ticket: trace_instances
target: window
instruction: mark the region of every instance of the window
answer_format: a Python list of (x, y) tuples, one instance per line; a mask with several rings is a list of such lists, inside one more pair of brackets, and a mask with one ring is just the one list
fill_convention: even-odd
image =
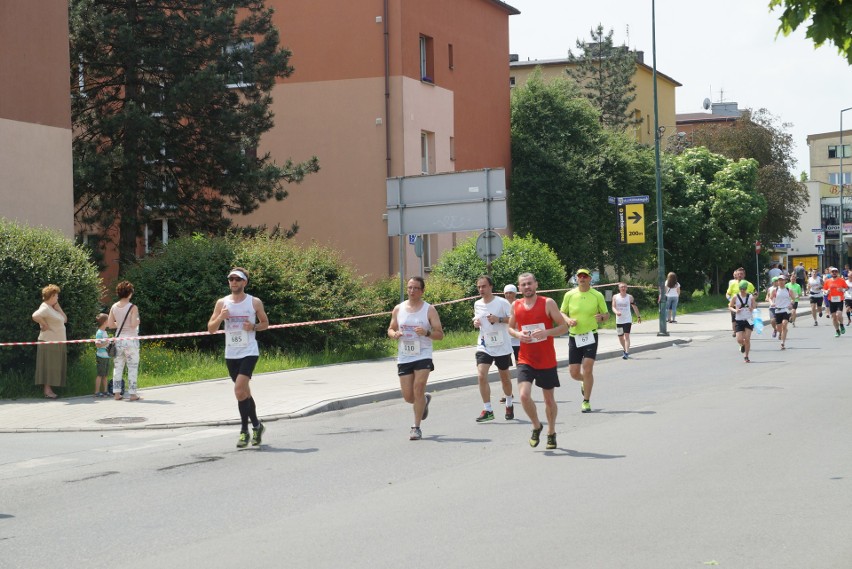
[[(829, 173), (828, 178), (828, 183), (832, 185), (840, 185), (840, 172), (835, 172), (833, 173)], [(852, 171), (843, 171), (843, 182), (844, 186), (847, 185), (852, 184)], [(849, 166), (852, 168), (852, 165)]]
[(516, 80), (514, 76), (510, 76), (509, 80), (510, 88), (514, 88), (516, 84)]
[(420, 72), (422, 81), (430, 83), (434, 83), (434, 67), (433, 46), (433, 42), (432, 38), (421, 34), (420, 39)]
[(245, 78), (246, 72), (251, 66), (254, 49), (254, 44), (252, 40), (246, 40), (226, 46), (225, 50), (227, 65), (227, 69), (226, 84), (227, 88), (244, 88), (250, 86), (252, 82), (246, 82)]
[(448, 44), (448, 66), (450, 70), (454, 69), (454, 51), (453, 44)]
[(434, 141), (434, 134), (426, 131), (421, 131), (421, 173), (426, 174), (435, 173), (435, 165), (434, 154), (435, 150)]
[(144, 241), (145, 251), (146, 254), (150, 253), (158, 244), (167, 244), (170, 237), (175, 237), (174, 229), (167, 218), (156, 219), (145, 225)]
[(843, 152), (841, 154), (840, 149), (841, 149), (840, 145), (828, 145), (828, 159), (841, 158), (848, 158), (852, 157), (852, 145), (848, 145), (844, 144), (842, 148)]

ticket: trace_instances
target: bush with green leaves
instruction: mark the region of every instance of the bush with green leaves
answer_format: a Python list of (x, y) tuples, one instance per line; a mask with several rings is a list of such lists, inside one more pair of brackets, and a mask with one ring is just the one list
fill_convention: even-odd
[[(233, 238), (210, 238), (197, 234), (174, 239), (126, 270), (120, 280), (127, 280), (133, 283), (135, 291), (131, 300), (138, 306), (141, 320), (140, 331), (143, 335), (205, 331), (216, 300), (228, 293), (226, 276), (234, 261), (238, 241)], [(174, 346), (189, 346), (210, 347), (221, 344), (221, 337), (202, 336), (188, 340), (168, 340)]]
[[(565, 271), (556, 254), (549, 246), (530, 236), (516, 236), (503, 238), (503, 253), (492, 262), (492, 275), (495, 285), (495, 292), (501, 292), (506, 284), (517, 284), (519, 273), (530, 272), (534, 274), (539, 284), (538, 291), (567, 288)], [(446, 277), (461, 287), (465, 296), (477, 296), (476, 281), (478, 276), (485, 274), (487, 266), (476, 254), (476, 237), (471, 237), (453, 249), (444, 253), (434, 267), (433, 274)], [(564, 292), (546, 294), (560, 303)]]
[[(471, 325), (473, 300), (454, 302), (468, 296), (460, 286), (447, 277), (433, 274), (426, 279), (426, 285), (423, 298), (427, 302), (436, 306), (444, 331), (467, 331), (471, 329)], [(371, 286), (374, 296), (379, 299), (382, 311), (391, 311), (400, 301), (400, 281), (398, 276), (375, 281)], [(382, 333), (384, 334), (391, 317), (388, 314), (382, 322)]]
[[(174, 240), (126, 272), (125, 277), (135, 285), (134, 299), (140, 310), (143, 335), (201, 331), (205, 330), (216, 301), (228, 294), (227, 275), (231, 266), (242, 266), (250, 276), (246, 292), (261, 299), (271, 324), (306, 322), (367, 314), (379, 311), (380, 303), (351, 268), (343, 263), (336, 252), (317, 245), (301, 246), (281, 237), (261, 234), (251, 238), (196, 236)], [(350, 321), (281, 328), (262, 333), (259, 337), (262, 346), (278, 347), (297, 352), (311, 352), (364, 345), (381, 341), (386, 324), (379, 325), (378, 317)], [(220, 335), (196, 337), (191, 343), (204, 348), (219, 348), (225, 344)], [(174, 345), (188, 345), (186, 340), (168, 340)]]
[[(4, 291), (0, 298), (0, 342), (35, 341), (40, 331), (31, 316), (41, 303), (41, 289), (50, 283), (60, 286), (60, 304), (68, 317), (66, 332), (68, 339), (92, 338), (97, 328), (95, 320), (100, 308), (101, 285), (96, 267), (89, 262), (87, 252), (56, 231), (26, 226), (0, 218), (0, 279), (4, 284)], [(0, 347), (0, 369), (24, 372), (22, 376), (32, 381), (30, 370), (34, 370), (36, 347)], [(83, 353), (92, 353), (91, 344), (69, 344), (69, 357), (74, 358)], [(0, 384), (0, 397), (6, 397), (8, 387), (5, 381)]]

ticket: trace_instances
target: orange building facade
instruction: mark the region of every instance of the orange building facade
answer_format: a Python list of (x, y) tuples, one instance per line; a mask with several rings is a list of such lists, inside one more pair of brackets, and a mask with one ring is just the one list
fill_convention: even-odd
[[(279, 164), (289, 157), (300, 162), (316, 154), (322, 169), (290, 189), (290, 196), (282, 202), (266, 202), (253, 214), (233, 218), (237, 225), (299, 226), (297, 242), (317, 242), (336, 250), (362, 274), (375, 279), (399, 272), (397, 237), (387, 237), (386, 208), (386, 178), (477, 169), (510, 167), (509, 70), (507, 64), (509, 49), (508, 18), (519, 11), (498, 0), (362, 0), (355, 2), (319, 2), (315, 0), (268, 0), (284, 46), (292, 51), (293, 76), (279, 82), (272, 92), (276, 127), (262, 138), (260, 152), (269, 152)], [(427, 236), (423, 264), (427, 270), (443, 250), (452, 247), (462, 235), (449, 233)], [(422, 262), (414, 254), (414, 247), (406, 244), (406, 274), (418, 273)]]
[(68, 1), (36, 2), (29, 0), (4, 0), (0, 6), (0, 91), (0, 216), (23, 224), (56, 229), (71, 240), (74, 228), (71, 115), (69, 91)]

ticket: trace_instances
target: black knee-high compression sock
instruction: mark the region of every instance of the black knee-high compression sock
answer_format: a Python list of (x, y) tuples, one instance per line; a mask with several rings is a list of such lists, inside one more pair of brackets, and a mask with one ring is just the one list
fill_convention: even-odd
[(241, 432), (248, 432), (248, 423), (249, 417), (250, 399), (246, 399), (238, 402), (238, 406), (241, 420)]
[(254, 428), (257, 428), (259, 424), (259, 420), (257, 416), (256, 409), (256, 405), (253, 397), (249, 397), (246, 401), (248, 402), (248, 417), (251, 421)]

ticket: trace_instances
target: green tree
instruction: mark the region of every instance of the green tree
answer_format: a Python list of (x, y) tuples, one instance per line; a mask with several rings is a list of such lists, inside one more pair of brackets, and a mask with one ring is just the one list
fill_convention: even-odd
[(792, 172), (796, 165), (793, 150), (793, 138), (786, 130), (790, 125), (786, 123), (780, 123), (766, 108), (755, 111), (747, 110), (731, 125), (714, 126), (696, 130), (694, 134), (694, 144), (707, 147), (711, 151), (735, 160), (745, 158), (754, 159), (758, 165), (757, 189), (767, 203), (767, 213), (761, 221), (760, 232), (761, 238), (767, 242), (778, 242), (800, 230), (799, 215), (808, 205), (809, 197), (803, 185), (797, 181)]
[(811, 23), (807, 26), (806, 37), (812, 39), (817, 48), (827, 41), (837, 46), (839, 52), (852, 65), (852, 3), (839, 0), (770, 0), (769, 6), (772, 11), (780, 6), (785, 7), (780, 17), (780, 24), (778, 32), (788, 36), (808, 19), (812, 18)]
[(687, 150), (679, 156), (668, 156), (664, 169), (664, 239), (666, 250), (666, 268), (677, 273), (679, 280), (685, 289), (701, 288), (707, 275), (718, 283), (722, 274), (726, 274), (751, 251), (752, 244), (759, 234), (759, 225), (766, 212), (766, 202), (758, 191), (758, 165), (754, 159), (733, 160), (711, 153), (705, 146)]
[(654, 170), (652, 154), (622, 133), (603, 128), (598, 119), (599, 115), (571, 81), (560, 79), (545, 83), (537, 71), (526, 84), (513, 92), (511, 109), (512, 177), (508, 203), (514, 230), (517, 234), (533, 236), (552, 247), (567, 270), (572, 271), (580, 266), (591, 265), (602, 270), (609, 264), (615, 264), (619, 275), (622, 270), (633, 271), (640, 269), (649, 252), (647, 246), (617, 246), (616, 209), (608, 203), (608, 196), (645, 195), (654, 188)]
[(246, 214), (257, 208), (262, 201), (287, 197), (284, 184), (298, 181), (319, 168), (316, 158), (300, 163), (276, 164), (269, 155), (256, 154), (261, 135), (273, 127), (270, 92), (277, 78), (290, 76), (289, 51), (279, 46), (279, 36), (263, 0), (161, 0), (157, 2), (100, 0), (71, 0), (70, 7), (71, 75), (75, 199), (78, 220), (101, 228), (105, 239), (116, 225), (121, 264), (134, 260), (137, 240), (145, 223), (157, 218), (169, 217), (180, 233), (222, 231), (229, 223), (224, 214)]
[(642, 119), (633, 117), (629, 107), (636, 100), (635, 86), (632, 82), (632, 78), (636, 71), (636, 58), (626, 45), (616, 46), (613, 41), (613, 32), (612, 28), (605, 36), (603, 27), (600, 23), (597, 28), (590, 31), (591, 42), (577, 40), (576, 44), (579, 54), (575, 55), (569, 49), (569, 60), (576, 65), (566, 69), (567, 74), (581, 87), (581, 92), (600, 112), (600, 122), (610, 128), (622, 131), (631, 126), (641, 124)]
[[(531, 272), (536, 275), (540, 290), (565, 289), (566, 285), (565, 271), (558, 257), (552, 248), (531, 236), (516, 236), (503, 238), (503, 253), (493, 261), (491, 275), (495, 283), (495, 292), (502, 292), (504, 284), (516, 284), (518, 275), (525, 272)], [(465, 296), (477, 296), (476, 281), (479, 276), (486, 273), (487, 264), (476, 255), (476, 238), (472, 237), (443, 254), (434, 267), (433, 274), (447, 278), (462, 288)], [(547, 295), (561, 300), (561, 293)]]

